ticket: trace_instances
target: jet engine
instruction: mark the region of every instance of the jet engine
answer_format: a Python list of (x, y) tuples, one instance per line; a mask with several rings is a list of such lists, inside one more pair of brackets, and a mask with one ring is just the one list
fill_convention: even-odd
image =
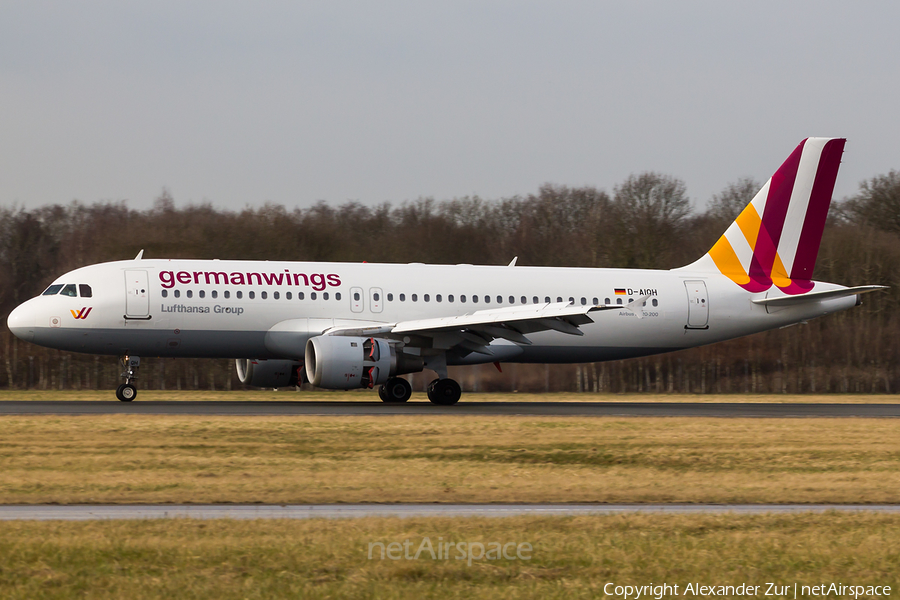
[(384, 383), (391, 377), (402, 374), (422, 371), (424, 367), (423, 358), (403, 353), (401, 349), (383, 339), (375, 338), (332, 336), (317, 336), (308, 340), (305, 351), (305, 372), (310, 382), (315, 386), (330, 389), (371, 388), (378, 384)]
[(241, 383), (257, 387), (270, 388), (286, 387), (298, 385), (300, 371), (302, 364), (296, 361), (286, 360), (240, 359), (235, 360), (237, 374)]

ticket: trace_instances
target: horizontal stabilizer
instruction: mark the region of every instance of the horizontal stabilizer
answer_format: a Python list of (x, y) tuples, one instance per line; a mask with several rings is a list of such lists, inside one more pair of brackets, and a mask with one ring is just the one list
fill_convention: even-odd
[(884, 289), (888, 289), (887, 286), (873, 285), (869, 285), (826, 291), (809, 293), (800, 295), (788, 296), (783, 296), (772, 298), (763, 298), (751, 300), (753, 303), (766, 306), (783, 307), (793, 306), (815, 302), (830, 300), (841, 298)]

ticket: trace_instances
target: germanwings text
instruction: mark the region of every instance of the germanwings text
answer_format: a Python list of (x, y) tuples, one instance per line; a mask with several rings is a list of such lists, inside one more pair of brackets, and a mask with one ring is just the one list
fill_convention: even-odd
[(172, 288), (175, 284), (242, 285), (295, 286), (305, 286), (321, 292), (328, 286), (336, 287), (342, 285), (338, 274), (320, 274), (292, 273), (286, 268), (283, 273), (233, 272), (189, 271), (160, 271), (159, 276), (163, 288)]

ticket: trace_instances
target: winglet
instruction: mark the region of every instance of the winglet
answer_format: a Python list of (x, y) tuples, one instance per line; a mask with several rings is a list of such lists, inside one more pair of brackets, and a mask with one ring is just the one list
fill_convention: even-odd
[(519, 257), (515, 256), (507, 266), (510, 267), (512, 267), (516, 265), (517, 259)]

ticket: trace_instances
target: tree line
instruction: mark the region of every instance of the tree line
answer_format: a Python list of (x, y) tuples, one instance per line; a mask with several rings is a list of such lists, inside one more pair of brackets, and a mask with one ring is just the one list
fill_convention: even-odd
[[(750, 178), (734, 182), (712, 197), (703, 211), (693, 210), (683, 181), (668, 175), (649, 172), (634, 174), (610, 190), (544, 184), (535, 194), (490, 200), (470, 197), (439, 201), (427, 197), (397, 205), (325, 204), (290, 210), (274, 203), (231, 212), (206, 203), (178, 207), (165, 189), (149, 210), (134, 210), (124, 202), (71, 203), (30, 209), (0, 208), (0, 309), (4, 324), (11, 308), (42, 291), (54, 278), (71, 269), (99, 262), (132, 258), (142, 248), (146, 258), (179, 258), (505, 264), (517, 255), (519, 265), (642, 268), (671, 268), (689, 264), (708, 250), (762, 185)], [(654, 357), (584, 365), (505, 365), (502, 375), (491, 366), (461, 368), (454, 375), (468, 391), (559, 391), (727, 393), (806, 393), (861, 392), (896, 393), (900, 388), (897, 272), (900, 265), (900, 173), (892, 171), (861, 183), (856, 195), (833, 204), (825, 230), (814, 278), (850, 286), (877, 282), (893, 289), (864, 296), (864, 306), (793, 327), (718, 344)], [(119, 384), (119, 369), (114, 358), (65, 353), (20, 342), (3, 327), (1, 388), (107, 389)], [(239, 389), (230, 361), (142, 358), (141, 389)], [(431, 379), (424, 373), (411, 376), (419, 390)]]

